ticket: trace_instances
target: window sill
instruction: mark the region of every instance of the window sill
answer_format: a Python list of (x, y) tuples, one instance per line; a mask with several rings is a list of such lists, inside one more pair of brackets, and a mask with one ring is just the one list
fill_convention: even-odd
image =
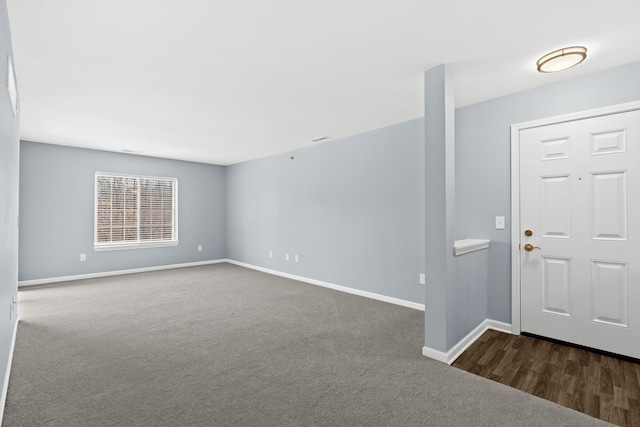
[(178, 241), (176, 240), (174, 241), (151, 242), (139, 243), (128, 243), (118, 244), (94, 245), (94, 251), (111, 251), (116, 250), (139, 249), (144, 249), (162, 247), (178, 246)]

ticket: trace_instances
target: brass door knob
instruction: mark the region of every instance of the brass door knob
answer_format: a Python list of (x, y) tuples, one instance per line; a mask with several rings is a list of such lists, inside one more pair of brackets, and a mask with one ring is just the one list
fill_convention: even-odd
[(525, 250), (530, 252), (531, 251), (534, 249), (541, 249), (540, 247), (534, 246), (528, 243), (524, 245), (524, 248)]

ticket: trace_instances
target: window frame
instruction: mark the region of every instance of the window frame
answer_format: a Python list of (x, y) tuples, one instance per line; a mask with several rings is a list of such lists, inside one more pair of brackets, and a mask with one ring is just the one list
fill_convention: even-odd
[[(167, 177), (132, 174), (96, 171), (94, 175), (94, 219), (93, 223), (94, 227), (94, 251), (106, 251), (130, 249), (137, 249), (161, 247), (178, 246), (178, 179), (175, 177)], [(98, 243), (98, 176), (137, 179), (139, 188), (141, 179), (169, 181), (173, 182), (173, 194), (172, 201), (173, 221), (172, 228), (173, 239), (169, 240), (135, 241), (136, 242), (128, 241), (118, 242)], [(140, 193), (138, 190), (137, 199), (137, 223), (136, 228), (138, 232), (138, 240), (140, 236)]]

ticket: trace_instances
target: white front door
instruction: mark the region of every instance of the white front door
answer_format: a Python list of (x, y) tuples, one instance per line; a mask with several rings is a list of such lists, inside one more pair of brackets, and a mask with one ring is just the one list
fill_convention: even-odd
[(527, 332), (640, 359), (640, 110), (520, 130), (520, 257), (521, 331)]

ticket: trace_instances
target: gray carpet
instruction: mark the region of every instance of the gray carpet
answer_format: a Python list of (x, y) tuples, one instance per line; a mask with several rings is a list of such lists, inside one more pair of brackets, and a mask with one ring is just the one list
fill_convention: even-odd
[(19, 295), (21, 315), (3, 425), (8, 426), (351, 426), (594, 426), (607, 424), (587, 416), (421, 356), (424, 315), (418, 311), (289, 280), (227, 264), (198, 267), (80, 281), (22, 290)]

